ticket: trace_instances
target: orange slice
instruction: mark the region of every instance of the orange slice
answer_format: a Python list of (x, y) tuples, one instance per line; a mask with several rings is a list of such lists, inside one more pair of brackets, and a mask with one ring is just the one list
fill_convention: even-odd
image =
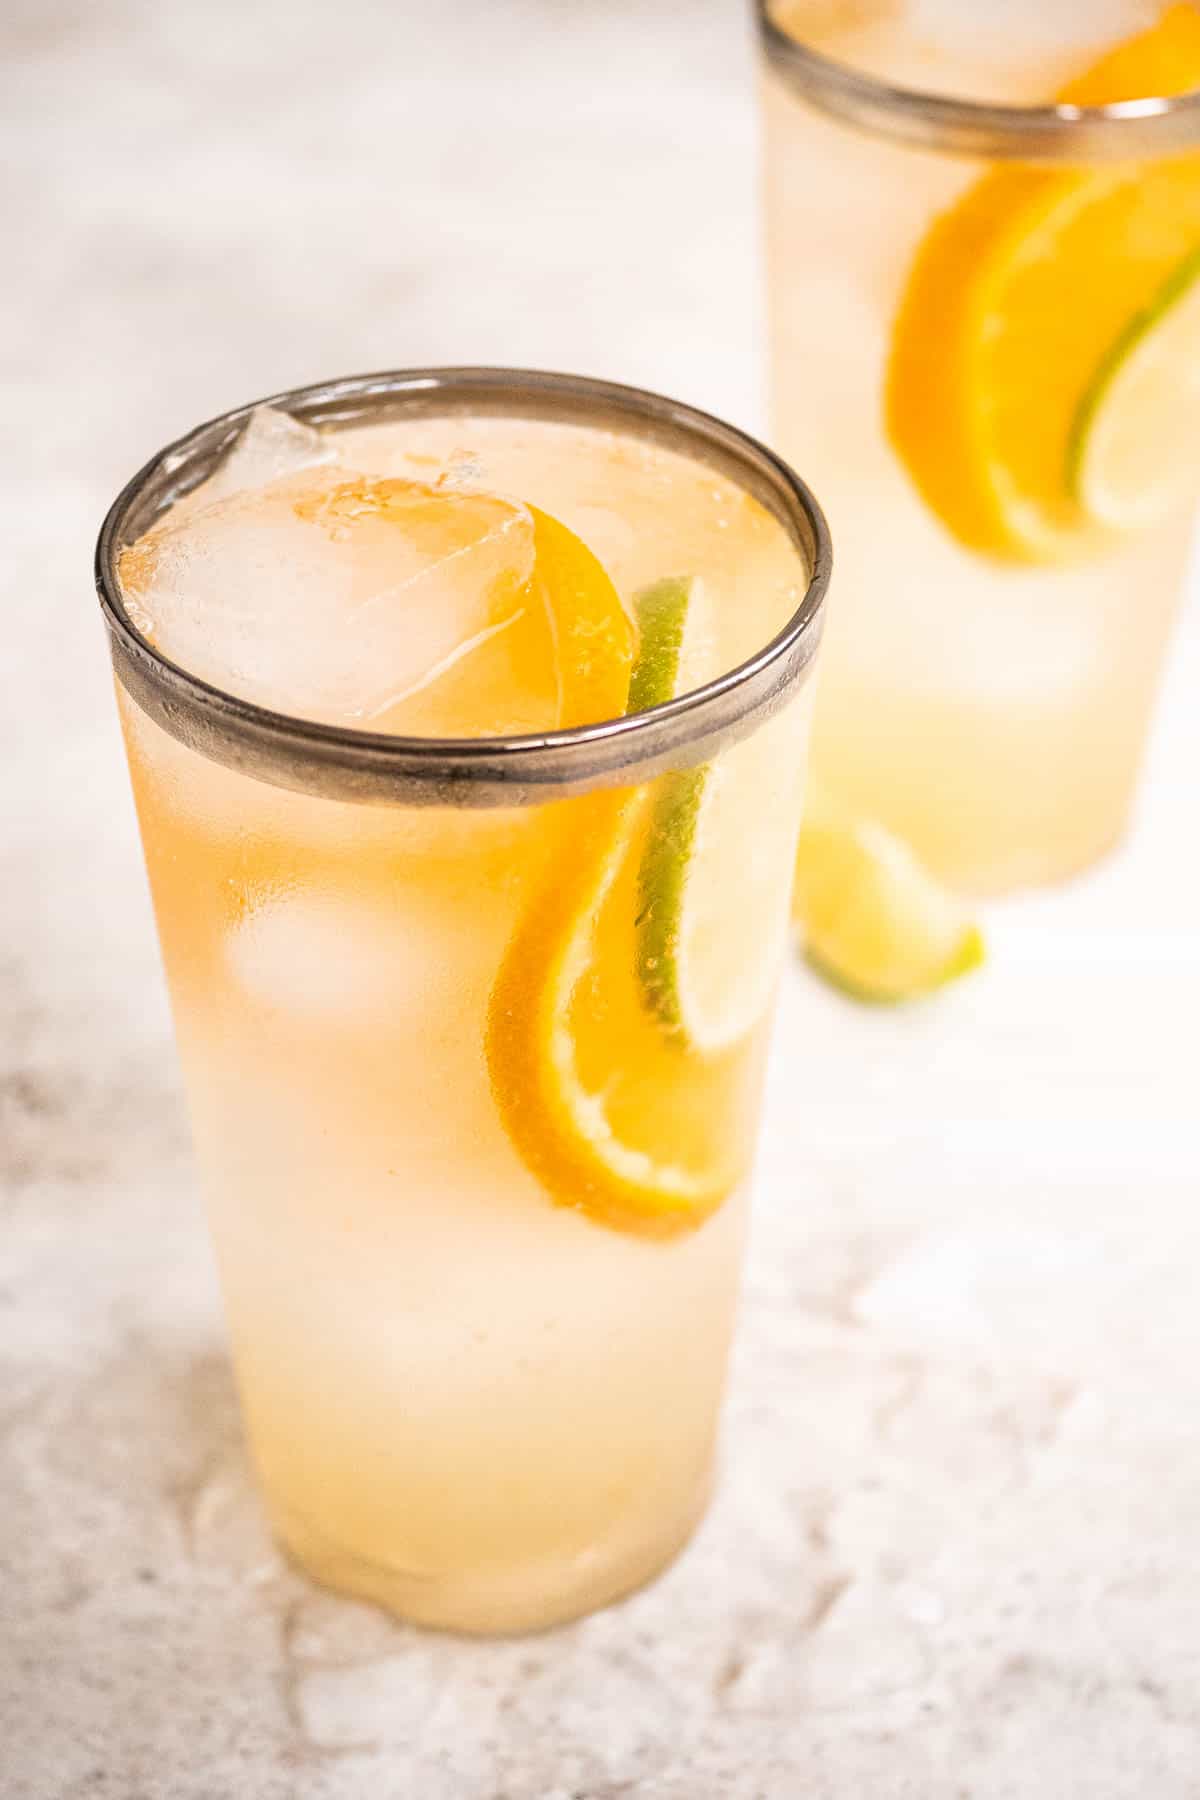
[[(662, 871), (664, 857), (687, 858), (692, 840), (668, 843), (664, 815), (681, 784), (703, 779), (703, 771), (671, 773), (641, 788), (599, 793), (562, 803), (557, 811), (545, 875), (506, 953), (492, 994), (485, 1049), (495, 1101), (513, 1144), (554, 1203), (581, 1211), (601, 1224), (650, 1237), (667, 1237), (695, 1228), (717, 1208), (747, 1172), (753, 1143), (765, 1032), (760, 1029), (765, 1004), (734, 1041), (706, 1051), (692, 1040), (646, 978), (644, 933), (648, 908), (647, 869)], [(684, 667), (676, 639), (694, 583), (674, 581), (650, 591), (669, 603), (640, 609), (642, 635), (632, 692), (639, 711), (670, 697)], [(593, 620), (603, 612), (594, 594), (587, 609)], [(660, 903), (670, 885), (651, 881)]]

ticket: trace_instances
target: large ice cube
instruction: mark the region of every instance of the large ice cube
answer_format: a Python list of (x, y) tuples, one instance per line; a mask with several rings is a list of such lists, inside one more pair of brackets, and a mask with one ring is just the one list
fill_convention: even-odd
[[(534, 561), (533, 518), (521, 504), (491, 496), (403, 481), (376, 481), (320, 467), (252, 491), (240, 491), (181, 517), (174, 515), (122, 555), (121, 582), (132, 617), (166, 656), (203, 678), (260, 704), (326, 721), (443, 733), (534, 727), (555, 722), (546, 659), (531, 653), (515, 659), (503, 649), (510, 635), (529, 631), (542, 603), (531, 589)], [(476, 725), (461, 696), (469, 688), (486, 715)], [(533, 668), (540, 691), (515, 693)], [(260, 455), (266, 426), (246, 454)]]

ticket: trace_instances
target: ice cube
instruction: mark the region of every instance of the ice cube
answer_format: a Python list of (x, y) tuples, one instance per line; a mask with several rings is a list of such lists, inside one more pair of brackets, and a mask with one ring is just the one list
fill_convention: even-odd
[(263, 1016), (351, 1030), (367, 1027), (401, 1033), (415, 1030), (434, 1013), (451, 1026), (486, 979), (488, 937), (481, 939), (476, 909), (437, 890), (397, 884), (385, 896), (345, 885), (326, 883), (291, 887), (267, 887), (249, 895), (247, 907), (224, 942), (225, 971), (246, 1001)]
[(337, 461), (336, 445), (332, 439), (281, 410), (267, 406), (256, 408), (231, 451), (202, 490), (206, 504), (244, 491), (264, 487), (275, 481)]
[[(389, 726), (447, 734), (463, 726), (443, 724), (437, 703), (449, 679), (483, 693), (477, 666), (482, 650), (501, 688), (509, 673), (497, 647), (541, 602), (531, 590), (535, 536), (530, 512), (517, 502), (397, 480), (381, 481), (316, 469), (252, 492), (239, 493), (162, 524), (123, 554), (120, 574), (126, 602), (137, 624), (171, 660), (220, 687), (280, 711), (364, 727), (390, 710)], [(475, 730), (509, 729), (512, 710), (523, 727), (554, 723), (553, 717), (526, 716), (534, 700), (487, 690), (487, 713)], [(404, 702), (421, 695), (420, 725), (410, 725)]]
[(430, 977), (419, 956), (411, 950), (415, 933), (382, 909), (352, 895), (323, 892), (302, 892), (269, 897), (251, 908), (226, 943), (227, 967), (237, 983), (257, 1006), (299, 1019), (358, 1022), (384, 1011), (407, 1012), (411, 1001), (419, 1004)]

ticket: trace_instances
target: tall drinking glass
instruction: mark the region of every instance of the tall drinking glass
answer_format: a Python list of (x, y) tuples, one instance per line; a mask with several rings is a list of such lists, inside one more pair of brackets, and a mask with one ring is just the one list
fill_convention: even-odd
[(808, 489), (772, 454), (718, 420), (648, 394), (578, 378), (455, 369), (353, 379), (291, 393), (210, 422), (155, 457), (114, 503), (98, 543), (98, 582), (251, 1451), (277, 1535), (317, 1579), (432, 1625), (485, 1633), (536, 1628), (602, 1604), (651, 1576), (686, 1540), (706, 1501), (735, 1298), (765, 1043), (787, 926), (812, 668), (830, 563), (825, 526)]
[(775, 436), (818, 485), (839, 543), (839, 609), (824, 655), (811, 755), (822, 790), (898, 832), (952, 883), (983, 892), (1054, 880), (1089, 863), (1120, 838), (1130, 808), (1163, 654), (1184, 575), (1200, 461), (1200, 92), (1200, 9), (1148, 0), (941, 5), (915, 0), (760, 0)]

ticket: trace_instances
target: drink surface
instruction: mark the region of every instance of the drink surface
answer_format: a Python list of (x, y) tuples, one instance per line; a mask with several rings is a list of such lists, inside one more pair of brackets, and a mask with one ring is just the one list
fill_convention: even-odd
[[(571, 798), (508, 808), (356, 805), (280, 788), (215, 763), (167, 735), (121, 693), (121, 710), (251, 1443), (276, 1529), (317, 1577), (429, 1622), (480, 1631), (537, 1626), (597, 1604), (650, 1575), (687, 1535), (706, 1496), (736, 1283), (765, 1033), (784, 938), (799, 807), (805, 707), (794, 702), (709, 762)], [(808, 575), (783, 527), (736, 485), (670, 450), (591, 428), (459, 415), (319, 437), (261, 411), (226, 465), (123, 556), (122, 581), (130, 613), (167, 656), (246, 699), (339, 725), (438, 736), (545, 730), (653, 705), (719, 674), (763, 646), (795, 609)]]
[(1163, 11), (1162, 0), (774, 0), (770, 14), (797, 41), (850, 68), (893, 85), (966, 100), (1007, 105), (1039, 105), (1117, 42), (1153, 27)]
[[(906, 837), (940, 874), (967, 888), (993, 890), (1056, 878), (1089, 862), (1119, 837), (1130, 805), (1151, 705), (1190, 541), (1200, 423), (1200, 156), (1037, 166), (1014, 153), (993, 164), (855, 126), (809, 103), (770, 67), (764, 92), (776, 436), (785, 455), (813, 473), (839, 542), (838, 605), (827, 641), (814, 737), (814, 770), (836, 799)], [(805, 45), (883, 81), (963, 100), (1091, 105), (1200, 88), (1200, 10), (1191, 4), (881, 5), (797, 2), (773, 13)]]
[(781, 525), (745, 491), (712, 470), (654, 442), (585, 426), (460, 413), (323, 434), (263, 407), (222, 469), (123, 556), (122, 586), (135, 618), (163, 653), (220, 687), (277, 710), (356, 728), (424, 736), (497, 735), (591, 722), (605, 711), (565, 720), (553, 600), (539, 576), (535, 510), (550, 515), (580, 537), (604, 565), (636, 637), (635, 595), (661, 577), (704, 573), (707, 635), (691, 634), (690, 686), (700, 685), (762, 648), (795, 610), (803, 587), (795, 550)]

